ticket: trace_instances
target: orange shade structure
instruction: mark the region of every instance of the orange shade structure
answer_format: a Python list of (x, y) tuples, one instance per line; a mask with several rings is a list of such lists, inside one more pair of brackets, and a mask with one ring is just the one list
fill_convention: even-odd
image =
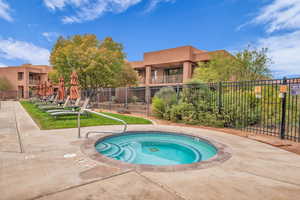
[(74, 72), (76, 71), (72, 72), (71, 77), (71, 82), (70, 80), (71, 85), (70, 90), (70, 99), (74, 100), (79, 98), (79, 94), (78, 81), (78, 77), (76, 72)]
[(48, 86), (49, 88), (48, 83), (46, 80), (44, 83), (44, 96), (48, 96)]
[(41, 82), (38, 86), (38, 90), (37, 94), (41, 97), (43, 94), (42, 87), (43, 87)]
[(48, 82), (44, 81), (43, 86), (43, 96), (47, 96), (47, 83)]
[(53, 95), (53, 86), (51, 82), (47, 81), (46, 83), (47, 87), (46, 91), (46, 95), (49, 96)]
[(58, 96), (59, 94), (58, 99), (61, 101), (63, 101), (65, 96), (65, 90), (64, 79), (62, 76), (59, 80), (59, 85)]
[(41, 96), (44, 96), (42, 97), (46, 96), (45, 91), (46, 93), (45, 88), (46, 90), (45, 82), (44, 82), (42, 83), (41, 84), (41, 90), (40, 92)]

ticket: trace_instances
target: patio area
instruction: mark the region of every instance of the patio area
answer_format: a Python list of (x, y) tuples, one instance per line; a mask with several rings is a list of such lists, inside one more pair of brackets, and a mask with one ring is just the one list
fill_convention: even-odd
[[(0, 110), (0, 199), (8, 200), (33, 199), (83, 199), (90, 200), (94, 199), (109, 200), (168, 199), (197, 200), (206, 199), (213, 200), (226, 199), (231, 200), (256, 199), (269, 200), (273, 199), (280, 200), (298, 200), (300, 196), (300, 156), (296, 154), (262, 143), (241, 137), (211, 130), (178, 126), (156, 125), (128, 125), (128, 131), (149, 130), (179, 132), (198, 135), (225, 144), (230, 148), (232, 157), (223, 163), (203, 169), (172, 172), (154, 172), (138, 171), (131, 169), (120, 168), (93, 160), (83, 153), (81, 146), (86, 139), (77, 139), (77, 129), (40, 130), (23, 108), (19, 102), (7, 101), (2, 103)], [(119, 131), (121, 126), (99, 126), (82, 128), (83, 137), (87, 130)], [(19, 137), (21, 141), (24, 153), (20, 153)]]

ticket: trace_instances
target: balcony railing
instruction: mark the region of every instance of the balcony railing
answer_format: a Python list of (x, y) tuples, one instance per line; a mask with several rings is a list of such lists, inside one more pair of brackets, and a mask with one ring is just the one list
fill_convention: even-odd
[(138, 83), (141, 84), (145, 84), (145, 78), (141, 76), (139, 76), (138, 79)]
[(168, 75), (164, 76), (152, 77), (151, 83), (154, 84), (158, 84), (173, 83), (182, 83), (183, 81), (183, 75), (181, 74), (177, 74), (179, 75)]
[(32, 85), (39, 85), (40, 83), (40, 81), (39, 80), (29, 79), (29, 84)]

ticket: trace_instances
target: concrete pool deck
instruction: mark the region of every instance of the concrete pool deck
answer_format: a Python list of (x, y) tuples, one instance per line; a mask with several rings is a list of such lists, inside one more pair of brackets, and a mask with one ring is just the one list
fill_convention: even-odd
[[(85, 139), (77, 139), (77, 129), (40, 130), (18, 102), (3, 102), (0, 111), (0, 199), (6, 200), (23, 199), (81, 199), (90, 200), (94, 199), (121, 200), (129, 199), (133, 200), (156, 199), (189, 199), (193, 200), (210, 199), (216, 200), (223, 199), (234, 200), (251, 199), (298, 200), (300, 196), (300, 156), (272, 146), (237, 136), (210, 130), (173, 126), (149, 125), (132, 125), (127, 128), (131, 131), (142, 130), (177, 131), (209, 138), (225, 144), (231, 148), (232, 156), (229, 160), (219, 165), (204, 169), (175, 172), (143, 172), (127, 169), (123, 169), (93, 160), (83, 154), (80, 148)], [(87, 130), (119, 131), (121, 126), (82, 127), (83, 136)], [(18, 141), (18, 131), (20, 134), (25, 153), (20, 153), (20, 147)]]

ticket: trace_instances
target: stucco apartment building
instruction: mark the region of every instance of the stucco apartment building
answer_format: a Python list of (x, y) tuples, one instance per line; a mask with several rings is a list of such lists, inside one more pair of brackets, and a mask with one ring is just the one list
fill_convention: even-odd
[(17, 91), (19, 99), (20, 98), (27, 98), (34, 94), (35, 93), (38, 86), (42, 81), (46, 81), (48, 78), (48, 74), (52, 69), (52, 67), (45, 65), (39, 65), (23, 64), (25, 65), (18, 66), (14, 66), (4, 67), (0, 68), (0, 77), (4, 77), (5, 78), (10, 82), (12, 86), (12, 90)]
[[(145, 52), (143, 61), (129, 62), (134, 69), (138, 72), (139, 78), (139, 87), (169, 85), (181, 84), (192, 78), (195, 68), (197, 68), (199, 62), (209, 62), (213, 54), (220, 53), (229, 54), (225, 50), (211, 51), (200, 50), (191, 46), (183, 46), (180, 47), (150, 52)], [(5, 77), (13, 86), (12, 90), (17, 91), (19, 98), (27, 98), (34, 94), (38, 85), (42, 82), (48, 80), (48, 74), (52, 69), (52, 67), (45, 65), (37, 65), (25, 64), (20, 66), (13, 66), (0, 68), (0, 77)]]
[(139, 78), (139, 86), (171, 85), (172, 84), (181, 84), (192, 78), (195, 68), (197, 68), (199, 62), (207, 62), (211, 59), (213, 54), (221, 53), (225, 55), (231, 55), (224, 50), (210, 51), (200, 50), (192, 46), (183, 46), (180, 47), (144, 53), (144, 58), (142, 61), (130, 62), (131, 66), (138, 72)]

